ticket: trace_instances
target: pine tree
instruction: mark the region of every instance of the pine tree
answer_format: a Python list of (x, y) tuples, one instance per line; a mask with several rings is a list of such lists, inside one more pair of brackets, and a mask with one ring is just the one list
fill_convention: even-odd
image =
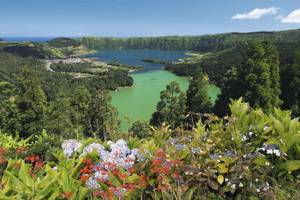
[(171, 82), (170, 84), (166, 86), (166, 90), (162, 91), (160, 97), (160, 101), (157, 105), (157, 112), (153, 113), (152, 117), (150, 121), (150, 124), (154, 126), (159, 126), (164, 122), (171, 126), (171, 128), (181, 127), (184, 125), (186, 108), (186, 95), (182, 92), (181, 91), (178, 83), (176, 82)]

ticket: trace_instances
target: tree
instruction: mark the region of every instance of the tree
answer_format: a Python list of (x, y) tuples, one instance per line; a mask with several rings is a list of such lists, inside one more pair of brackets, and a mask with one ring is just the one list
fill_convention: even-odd
[[(249, 42), (247, 54), (243, 63), (238, 67), (232, 70), (227, 73), (227, 79), (225, 82), (225, 86), (222, 90), (222, 93), (217, 102), (214, 110), (218, 113), (227, 113), (225, 107), (228, 103), (230, 98), (234, 99), (238, 99), (240, 97), (244, 97), (245, 101), (249, 102), (252, 107), (256, 108), (260, 107), (267, 112), (271, 112), (274, 107), (280, 106), (281, 102), (280, 97), (279, 59), (278, 53), (275, 47), (271, 43), (267, 42)], [(219, 108), (222, 111), (218, 111)]]
[(11, 83), (7, 82), (0, 82), (0, 101), (7, 100), (12, 97), (17, 93), (17, 89), (15, 85)]
[(227, 72), (224, 77), (224, 85), (221, 90), (221, 94), (219, 95), (217, 100), (213, 108), (213, 113), (220, 116), (223, 116), (229, 113), (229, 108), (228, 106), (230, 102), (230, 99), (238, 99), (242, 96), (243, 92), (238, 84), (238, 75), (237, 68), (233, 67), (231, 70), (227, 71)]
[(40, 134), (44, 127), (46, 112), (47, 104), (46, 97), (41, 87), (41, 85), (35, 73), (26, 67), (22, 72), (21, 76), (19, 80), (19, 93), (17, 99), (17, 103), (20, 114), (21, 126), (21, 130), (20, 135), (23, 137), (27, 137), (34, 134)]
[(245, 91), (243, 95), (246, 102), (249, 102), (252, 107), (261, 107), (264, 111), (269, 112), (273, 110), (273, 108), (279, 106), (281, 102), (279, 98), (280, 93), (279, 62), (278, 53), (275, 48), (271, 43), (267, 42), (252, 42), (248, 44), (250, 45), (248, 52), (248, 58), (242, 66), (238, 68), (239, 82), (242, 87)]
[(199, 118), (196, 116), (202, 113), (206, 113), (210, 112), (211, 106), (212, 106), (210, 96), (209, 98), (208, 91), (208, 87), (209, 85), (208, 78), (204, 76), (204, 75), (201, 69), (194, 75), (194, 76), (191, 81), (189, 87), (187, 91), (187, 103), (188, 111), (192, 116), (196, 122)]
[(13, 134), (13, 135), (21, 130), (20, 119), (20, 114), (18, 108), (16, 104), (16, 98), (15, 96), (17, 91), (15, 85), (12, 84), (7, 82), (0, 82), (0, 129), (6, 133), (10, 133)]
[(87, 132), (89, 128), (87, 124), (88, 124), (87, 118), (88, 120), (89, 109), (92, 97), (88, 89), (87, 89), (83, 86), (79, 86), (75, 88), (74, 92), (71, 97), (70, 101), (72, 110), (72, 123), (76, 126), (78, 131), (86, 133)]
[(291, 109), (293, 113), (296, 117), (300, 115), (300, 51), (296, 51), (293, 56), (292, 61), (292, 62), (282, 67), (281, 74), (282, 79), (281, 83), (283, 104), (283, 108), (286, 109)]
[(143, 120), (139, 120), (135, 121), (132, 125), (132, 126), (129, 130), (129, 132), (133, 134), (133, 135), (138, 137), (139, 138), (145, 138), (149, 136), (151, 132), (151, 127), (148, 122), (147, 122)]
[(186, 106), (186, 95), (182, 92), (181, 91), (178, 83), (176, 82), (171, 82), (170, 84), (166, 86), (166, 90), (162, 91), (160, 97), (160, 101), (157, 105), (157, 111), (153, 113), (152, 117), (150, 121), (150, 124), (154, 126), (159, 126), (164, 122), (171, 126), (171, 128), (182, 127), (184, 123), (186, 116), (185, 118)]
[(72, 110), (69, 98), (67, 97), (63, 94), (58, 94), (54, 101), (50, 102), (47, 110), (47, 114), (45, 128), (46, 129), (48, 133), (62, 136), (64, 137), (73, 138), (77, 137), (75, 128), (72, 122)]
[(276, 48), (273, 44), (269, 42), (266, 42), (262, 44), (264, 44), (265, 52), (265, 56), (267, 60), (267, 63), (269, 63), (270, 67), (271, 91), (271, 98), (270, 98), (272, 106), (278, 107), (279, 106), (282, 104), (282, 100), (280, 98), (281, 93), (280, 74), (280, 62), (278, 50)]
[(95, 137), (97, 136), (105, 140), (107, 140), (109, 136), (112, 137), (117, 136), (115, 135), (119, 133), (120, 123), (120, 122), (118, 118), (118, 113), (116, 109), (111, 105), (111, 97), (108, 92), (104, 91), (97, 91), (93, 97), (89, 106), (89, 109), (87, 119), (88, 132), (89, 134), (94, 136)]

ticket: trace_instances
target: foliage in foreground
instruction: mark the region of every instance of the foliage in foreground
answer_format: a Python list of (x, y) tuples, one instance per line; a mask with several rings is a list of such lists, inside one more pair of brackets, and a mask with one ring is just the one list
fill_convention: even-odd
[[(87, 139), (83, 141), (73, 140), (68, 140), (63, 143), (61, 148), (51, 149), (47, 152), (30, 151), (37, 144), (32, 144), (28, 141), (14, 139), (10, 136), (1, 135), (7, 142), (1, 144), (0, 158), (2, 171), (0, 199), (163, 199), (299, 199), (300, 179), (300, 124), (299, 119), (292, 119), (289, 112), (276, 109), (273, 114), (266, 114), (259, 109), (252, 109), (240, 99), (230, 104), (231, 116), (220, 119), (215, 116), (208, 116), (208, 120), (203, 123), (198, 123), (196, 128), (191, 131), (185, 131), (180, 129), (172, 130), (168, 126), (164, 125), (159, 128), (149, 130), (148, 137), (141, 139), (127, 136), (127, 141), (121, 139), (115, 142), (104, 142), (94, 139)], [(53, 156), (45, 156), (49, 153)]]

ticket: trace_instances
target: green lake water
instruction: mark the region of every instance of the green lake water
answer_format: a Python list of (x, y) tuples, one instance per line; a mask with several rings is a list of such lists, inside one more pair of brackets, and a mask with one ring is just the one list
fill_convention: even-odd
[[(188, 78), (181, 77), (177, 76), (170, 72), (163, 70), (155, 70), (142, 73), (133, 74), (131, 75), (133, 78), (135, 83), (133, 87), (121, 88), (118, 90), (111, 93), (112, 97), (112, 104), (117, 108), (119, 112), (119, 116), (121, 120), (121, 131), (127, 131), (131, 123), (139, 119), (150, 120), (152, 113), (156, 110), (156, 106), (160, 98), (160, 91), (164, 90), (167, 84), (173, 81), (175, 81), (179, 83), (182, 90), (185, 91), (187, 90), (189, 83)], [(209, 85), (209, 94), (214, 102), (215, 101), (219, 92), (219, 88), (213, 85)]]
[[(166, 61), (175, 61), (186, 56), (185, 51), (171, 51), (157, 50), (137, 49), (135, 50), (125, 49), (123, 50), (106, 50), (98, 52), (97, 53), (88, 55), (87, 57), (92, 57), (107, 62), (115, 60), (128, 65), (139, 66), (143, 66), (145, 70), (130, 74), (134, 80), (134, 86), (130, 87), (120, 88), (116, 91), (111, 91), (112, 103), (118, 110), (121, 123), (121, 130), (125, 132), (131, 125), (135, 121), (140, 119), (148, 121), (151, 117), (152, 113), (156, 110), (156, 106), (160, 99), (160, 92), (166, 88), (166, 85), (173, 81), (179, 82), (182, 91), (186, 91), (189, 84), (188, 78), (178, 76), (170, 72), (163, 70), (164, 65), (159, 64), (142, 62), (142, 59), (158, 59)], [(219, 93), (219, 88), (213, 85), (209, 85), (209, 94), (214, 103)]]

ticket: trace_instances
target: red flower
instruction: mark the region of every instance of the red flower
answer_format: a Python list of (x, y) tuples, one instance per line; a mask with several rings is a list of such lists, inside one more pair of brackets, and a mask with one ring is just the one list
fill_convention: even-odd
[(176, 180), (180, 180), (182, 177), (178, 172), (174, 172), (172, 175), (172, 177)]
[(116, 169), (112, 171), (112, 175), (115, 176), (119, 174), (120, 173), (119, 170)]
[(8, 161), (2, 156), (0, 156), (0, 165), (3, 164), (4, 164)]
[(131, 173), (131, 174), (136, 172), (136, 169), (132, 167), (128, 169), (128, 172)]
[(161, 149), (157, 151), (155, 155), (157, 157), (161, 158), (165, 158), (166, 156), (165, 152)]
[(27, 148), (25, 147), (18, 147), (16, 150), (17, 154), (19, 154), (23, 153), (27, 151)]
[(85, 164), (85, 165), (81, 170), (80, 168), (80, 172), (82, 175), (91, 174), (93, 172), (94, 166), (94, 165), (91, 159), (85, 159), (84, 161), (83, 159), (83, 164)]
[(0, 155), (5, 155), (7, 153), (7, 149), (3, 147), (0, 147)]
[(40, 161), (38, 161), (34, 163), (34, 169), (40, 169), (44, 167), (44, 163)]
[(120, 172), (118, 175), (121, 180), (124, 180), (128, 177), (127, 174), (123, 173)]
[(83, 174), (91, 174), (92, 172), (91, 168), (88, 166), (83, 167), (85, 168), (80, 169), (80, 173)]
[(34, 163), (40, 161), (40, 160), (39, 156), (32, 154), (34, 155), (28, 156), (25, 158), (25, 161), (27, 161), (33, 164)]
[(71, 199), (72, 195), (72, 192), (63, 192), (62, 196), (64, 197), (62, 198)]
[(89, 175), (85, 174), (85, 175), (80, 176), (80, 181), (85, 182), (89, 179)]

